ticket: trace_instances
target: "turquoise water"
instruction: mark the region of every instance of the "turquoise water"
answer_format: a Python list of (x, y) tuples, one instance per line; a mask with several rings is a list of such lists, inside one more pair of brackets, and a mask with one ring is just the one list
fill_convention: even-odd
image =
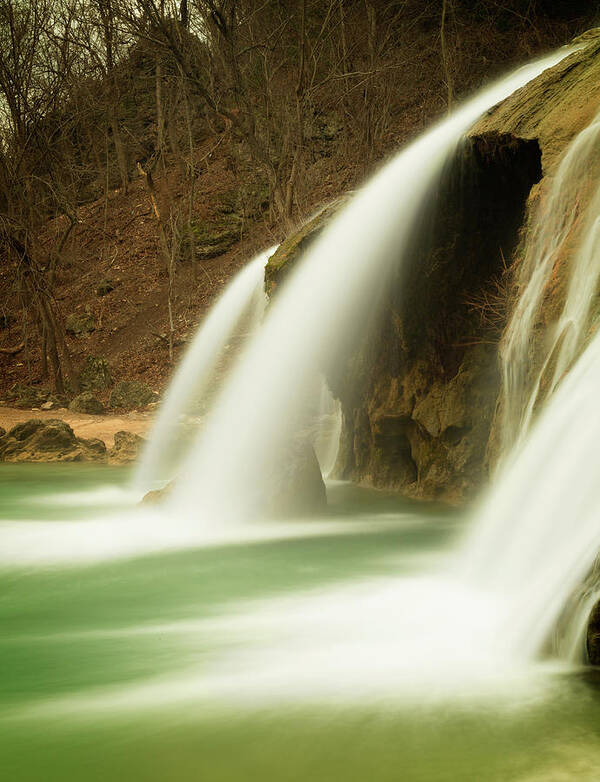
[[(566, 671), (540, 664), (531, 676), (535, 687), (508, 679), (488, 692), (469, 687), (435, 699), (427, 686), (407, 694), (391, 669), (386, 687), (370, 686), (371, 677), (385, 662), (385, 637), (332, 689), (349, 657), (356, 654), (355, 638), (337, 638), (333, 665), (323, 680), (304, 675), (316, 669), (315, 657), (330, 640), (326, 635), (315, 648), (310, 633), (324, 634), (323, 624), (295, 624), (308, 596), (317, 607), (339, 599), (352, 617), (353, 586), (407, 578), (442, 559), (466, 523), (456, 514), (414, 506), (385, 495), (339, 484), (331, 486), (328, 524), (286, 539), (275, 537), (208, 547), (195, 544), (90, 562), (4, 564), (0, 570), (0, 767), (6, 780), (357, 780), (596, 780), (600, 778), (600, 681), (592, 671)], [(27, 528), (32, 520), (93, 530), (93, 516), (115, 516), (115, 535), (121, 522), (117, 488), (127, 486), (127, 470), (79, 465), (6, 466), (0, 468), (1, 519)], [(452, 678), (451, 667), (440, 653), (439, 678)], [(439, 593), (439, 612), (445, 612), (445, 594)], [(291, 648), (299, 657), (287, 668)]]

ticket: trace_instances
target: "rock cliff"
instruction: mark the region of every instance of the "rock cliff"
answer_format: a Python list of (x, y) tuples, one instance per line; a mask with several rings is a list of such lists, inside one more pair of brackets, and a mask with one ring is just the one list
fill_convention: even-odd
[[(486, 114), (469, 133), (436, 193), (432, 193), (429, 214), (424, 217), (422, 239), (398, 268), (386, 300), (377, 332), (357, 347), (342, 376), (327, 378), (333, 394), (342, 402), (344, 424), (336, 472), (339, 477), (382, 488), (392, 488), (418, 498), (463, 502), (484, 483), (495, 449), (489, 447), (500, 386), (498, 346), (516, 297), (515, 274), (531, 235), (533, 209), (545, 192), (569, 143), (600, 111), (600, 31), (591, 31), (574, 42), (574, 52)], [(267, 291), (276, 296), (276, 287), (298, 257), (342, 204), (342, 200), (328, 206), (284, 242), (266, 268)], [(540, 317), (550, 321), (551, 295)], [(563, 271), (568, 274), (568, 258)]]

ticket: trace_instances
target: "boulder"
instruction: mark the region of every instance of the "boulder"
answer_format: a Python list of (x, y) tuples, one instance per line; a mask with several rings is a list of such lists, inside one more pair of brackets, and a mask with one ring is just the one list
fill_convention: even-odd
[(70, 403), (68, 409), (73, 412), (96, 415), (105, 413), (105, 409), (102, 403), (89, 391), (85, 391), (75, 397)]
[(109, 366), (107, 360), (101, 357), (88, 356), (82, 369), (79, 374), (79, 384), (82, 391), (100, 391), (108, 389), (112, 386), (112, 379)]
[(79, 337), (87, 336), (97, 329), (97, 321), (95, 315), (85, 312), (83, 313), (72, 313), (67, 316), (65, 326), (66, 332), (74, 336)]
[(11, 462), (59, 462), (106, 461), (106, 446), (101, 440), (77, 438), (69, 425), (60, 419), (51, 419), (44, 421), (37, 419), (31, 419), (13, 427), (9, 432), (0, 437), (0, 461)]
[(157, 399), (156, 393), (146, 384), (140, 381), (121, 381), (115, 386), (110, 395), (109, 404), (111, 408), (136, 409), (145, 407)]
[(114, 444), (108, 454), (109, 462), (113, 464), (119, 464), (131, 462), (136, 460), (145, 444), (146, 440), (140, 436), (132, 432), (124, 430), (120, 430), (114, 434)]

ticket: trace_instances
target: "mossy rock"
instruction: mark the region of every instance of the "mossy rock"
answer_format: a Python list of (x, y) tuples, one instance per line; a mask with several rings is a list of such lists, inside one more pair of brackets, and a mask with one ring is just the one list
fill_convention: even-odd
[(79, 375), (79, 384), (82, 391), (99, 391), (109, 389), (112, 385), (112, 379), (108, 363), (105, 358), (99, 357), (87, 356), (84, 366)]
[(145, 407), (156, 400), (157, 396), (153, 390), (146, 384), (140, 381), (122, 381), (117, 384), (111, 393), (108, 405), (112, 408), (135, 409)]
[(61, 462), (106, 461), (106, 448), (104, 442), (98, 439), (87, 440), (76, 437), (71, 427), (65, 422), (59, 419), (51, 419), (44, 421), (37, 419), (31, 419), (13, 427), (9, 432), (0, 437), (0, 461), (16, 463), (29, 462)]
[(210, 222), (206, 221), (195, 223), (191, 226), (191, 230), (195, 251), (195, 257), (199, 260), (206, 260), (226, 253), (240, 238), (240, 219), (229, 215), (227, 219), (217, 222)]
[(146, 441), (144, 438), (137, 434), (126, 430), (120, 430), (114, 434), (114, 444), (108, 455), (110, 464), (122, 464), (131, 462), (137, 459)]
[(53, 406), (58, 406), (63, 401), (48, 389), (28, 385), (19, 382), (14, 384), (9, 391), (7, 395), (7, 400), (11, 401), (14, 407), (24, 408), (41, 407), (51, 402)]
[(68, 333), (74, 336), (79, 337), (87, 336), (97, 329), (97, 321), (94, 315), (90, 313), (72, 313), (66, 318), (65, 328)]
[(105, 409), (101, 402), (89, 391), (85, 391), (74, 398), (69, 405), (69, 411), (88, 414), (103, 414)]
[(349, 200), (349, 194), (339, 198), (320, 209), (316, 214), (301, 227), (288, 236), (270, 258), (265, 268), (265, 281), (267, 294), (271, 296), (277, 287), (291, 270), (300, 257), (318, 237), (330, 221)]

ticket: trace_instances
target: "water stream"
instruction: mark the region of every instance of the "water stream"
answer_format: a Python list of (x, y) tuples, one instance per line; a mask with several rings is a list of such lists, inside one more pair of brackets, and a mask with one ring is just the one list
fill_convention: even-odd
[(182, 420), (186, 421), (186, 441), (194, 431), (189, 422), (189, 414), (206, 412), (206, 395), (216, 383), (216, 368), (236, 328), (246, 319), (245, 328), (251, 332), (256, 329), (262, 318), (265, 304), (264, 283), (264, 267), (270, 255), (275, 251), (274, 247), (261, 253), (244, 267), (232, 280), (203, 321), (185, 355), (169, 387), (155, 420), (135, 475), (134, 486), (141, 492), (154, 488), (157, 481), (164, 483), (176, 474), (178, 464), (183, 457), (181, 445), (182, 433), (177, 424)]
[[(519, 270), (517, 303), (501, 344), (502, 374), (502, 445), (505, 455), (527, 435), (540, 396), (541, 384), (545, 380), (545, 395), (550, 396), (574, 359), (585, 337), (587, 321), (600, 274), (600, 225), (598, 215), (600, 207), (600, 190), (592, 192), (598, 166), (597, 153), (600, 137), (600, 118), (597, 117), (590, 125), (577, 135), (568, 148), (551, 183), (548, 193), (542, 194), (526, 238), (526, 253)], [(563, 308), (557, 322), (549, 325), (543, 340), (538, 339), (539, 321), (544, 295), (558, 264), (571, 251), (573, 256), (571, 269), (558, 272), (569, 279)]]
[(481, 114), (566, 56), (563, 50), (520, 69), (474, 96), (455, 112), (414, 141), (387, 164), (348, 203), (313, 244), (286, 279), (269, 308), (263, 324), (239, 358), (183, 467), (187, 479), (179, 482), (171, 500), (172, 513), (201, 523), (218, 518), (222, 524), (238, 523), (248, 516), (252, 517), (266, 492), (265, 477), (271, 475), (289, 436), (302, 425), (304, 412), (319, 391), (321, 373), (338, 375), (350, 353), (368, 329), (393, 270), (398, 270), (422, 225), (422, 216), (447, 164), (451, 161), (463, 136)]

